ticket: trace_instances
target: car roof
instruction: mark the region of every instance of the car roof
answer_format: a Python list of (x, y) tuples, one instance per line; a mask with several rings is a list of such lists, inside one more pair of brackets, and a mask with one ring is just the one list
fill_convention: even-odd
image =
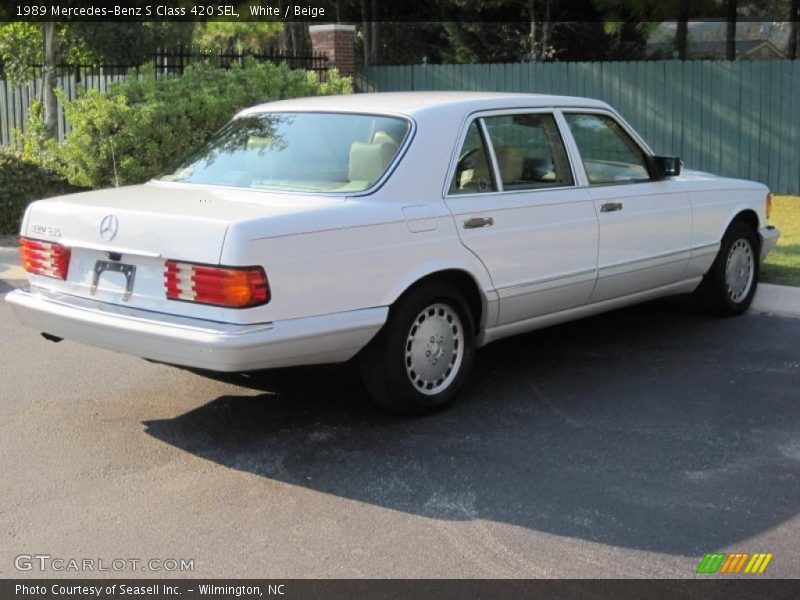
[(261, 104), (242, 111), (239, 115), (275, 111), (285, 112), (294, 111), (356, 112), (398, 114), (412, 116), (445, 108), (468, 112), (509, 108), (578, 107), (593, 108), (610, 108), (606, 103), (599, 100), (581, 97), (535, 94), (489, 92), (470, 92), (438, 91), (436, 92), (399, 92), (361, 93), (342, 95), (307, 97), (283, 100)]

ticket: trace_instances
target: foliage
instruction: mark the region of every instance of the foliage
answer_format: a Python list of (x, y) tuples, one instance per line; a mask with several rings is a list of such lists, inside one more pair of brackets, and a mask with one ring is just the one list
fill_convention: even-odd
[(170, 22), (129, 22), (79, 22), (71, 23), (66, 31), (64, 47), (69, 50), (64, 55), (65, 61), (72, 64), (141, 65), (159, 48), (181, 44), (188, 45), (191, 41), (194, 27), (194, 23)]
[(24, 160), (38, 164), (43, 168), (55, 173), (63, 173), (65, 167), (60, 155), (60, 150), (58, 142), (47, 135), (44, 119), (44, 105), (38, 101), (34, 101), (30, 108), (24, 131), (14, 130), (14, 137), (17, 141), (20, 155)]
[(73, 101), (64, 102), (66, 116), (72, 127), (60, 151), (66, 175), (73, 184), (95, 187), (140, 183), (160, 174), (175, 164), (190, 151), (199, 147), (240, 109), (262, 102), (283, 98), (325, 94), (348, 93), (352, 90), (351, 79), (340, 77), (336, 71), (329, 71), (326, 83), (317, 83), (315, 73), (289, 69), (285, 66), (247, 61), (246, 66), (225, 71), (202, 63), (189, 68), (182, 77), (157, 78), (152, 69), (146, 69), (141, 80), (133, 78), (115, 86), (107, 93), (92, 90)]
[[(280, 37), (283, 26), (283, 22), (268, 20), (272, 17), (266, 17), (265, 20), (255, 21), (209, 20), (196, 22), (192, 35), (191, 44), (196, 50), (218, 52), (233, 49), (240, 52), (245, 51), (267, 52), (270, 48), (277, 47), (280, 42)], [(251, 6), (261, 8), (264, 3), (260, 0), (249, 0), (237, 5), (235, 9), (238, 14), (243, 16), (251, 14)]]
[[(282, 27), (282, 23), (270, 21), (255, 22), (239, 21), (205, 21), (195, 24), (192, 40), (192, 45), (196, 48), (203, 50), (218, 51), (232, 49), (239, 51), (250, 50), (264, 52), (278, 45)], [(249, 3), (238, 6), (237, 10), (239, 14), (250, 14)]]
[[(41, 24), (25, 22), (13, 22), (11, 23), (0, 23), (0, 59), (7, 77), (15, 84), (23, 84), (31, 80), (35, 72), (31, 66), (43, 64), (43, 29)], [(57, 23), (56, 28), (56, 47), (58, 60), (74, 64), (91, 62), (91, 57), (79, 33), (78, 24)]]
[[(192, 39), (193, 23), (169, 22), (78, 22), (58, 23), (56, 27), (57, 36), (56, 49), (57, 61), (69, 64), (86, 64), (133, 65), (142, 64), (158, 47), (173, 46), (180, 43), (188, 45)], [(0, 58), (7, 76), (16, 83), (27, 83), (34, 73), (30, 66), (43, 64), (43, 41), (41, 24), (22, 22), (0, 23)]]
[(441, 61), (447, 63), (470, 63), (513, 62), (535, 60), (561, 61), (588, 60), (632, 60), (644, 58), (647, 35), (647, 29), (640, 24), (621, 22), (612, 27), (606, 26), (598, 20), (566, 20), (549, 23), (508, 22), (504, 23), (476, 22), (450, 22), (441, 24), (446, 34), (447, 44), (441, 52)]
[(42, 53), (41, 30), (38, 24), (23, 22), (0, 24), (0, 56), (6, 76), (15, 83), (27, 81), (31, 76), (31, 70), (28, 65), (42, 63)]
[(524, 30), (529, 26), (525, 23), (449, 22), (443, 24), (449, 43), (449, 50), (443, 58), (445, 62), (460, 63), (503, 62), (514, 62), (525, 59), (529, 51), (529, 37)]
[(65, 180), (53, 171), (32, 160), (27, 159), (20, 154), (9, 149), (0, 147), (0, 234), (15, 234), (19, 232), (20, 222), (25, 209), (30, 202), (38, 199), (75, 191)]
[[(446, 33), (441, 23), (417, 23), (401, 22), (399, 23), (381, 23), (380, 32), (380, 63), (389, 65), (396, 64), (420, 64), (424, 62), (435, 64), (444, 62), (444, 58), (448, 52)], [(356, 57), (363, 57), (363, 36), (357, 35), (356, 40)]]

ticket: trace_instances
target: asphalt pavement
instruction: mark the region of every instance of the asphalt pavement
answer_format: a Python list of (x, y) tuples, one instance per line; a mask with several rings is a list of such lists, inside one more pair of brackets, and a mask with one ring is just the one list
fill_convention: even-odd
[(55, 345), (16, 323), (4, 301), (0, 304), (0, 577), (85, 576), (175, 576), (181, 573), (134, 571), (94, 573), (17, 571), (15, 556), (41, 554), (68, 559), (192, 559), (195, 570), (181, 575), (208, 577), (691, 577), (705, 552), (770, 552), (775, 555), (763, 577), (800, 577), (800, 320), (751, 314), (735, 319), (712, 319), (679, 302), (652, 303), (498, 342), (479, 351), (475, 371), (455, 407), (427, 418), (399, 418), (380, 412), (366, 401), (355, 370), (350, 365), (281, 370), (248, 377), (213, 378), (65, 341)]

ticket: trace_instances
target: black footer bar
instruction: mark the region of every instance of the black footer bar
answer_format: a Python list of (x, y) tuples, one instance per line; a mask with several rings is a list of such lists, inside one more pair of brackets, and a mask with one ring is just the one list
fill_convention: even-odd
[(623, 600), (627, 599), (674, 598), (703, 600), (800, 599), (800, 580), (784, 580), (715, 578), (698, 580), (412, 580), (241, 580), (162, 579), (154, 580), (132, 579), (76, 579), (0, 580), (0, 599), (31, 599), (74, 600), (91, 599), (108, 600), (131, 599), (250, 599), (259, 598), (333, 600), (410, 600), (418, 598), (428, 600), (502, 600), (543, 598), (608, 599)]

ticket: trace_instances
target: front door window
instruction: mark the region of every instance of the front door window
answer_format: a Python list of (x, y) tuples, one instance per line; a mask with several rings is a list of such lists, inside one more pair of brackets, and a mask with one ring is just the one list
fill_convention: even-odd
[(649, 181), (650, 178), (642, 150), (614, 119), (607, 115), (595, 114), (565, 113), (565, 117), (580, 153), (590, 185), (599, 185), (619, 183)]

